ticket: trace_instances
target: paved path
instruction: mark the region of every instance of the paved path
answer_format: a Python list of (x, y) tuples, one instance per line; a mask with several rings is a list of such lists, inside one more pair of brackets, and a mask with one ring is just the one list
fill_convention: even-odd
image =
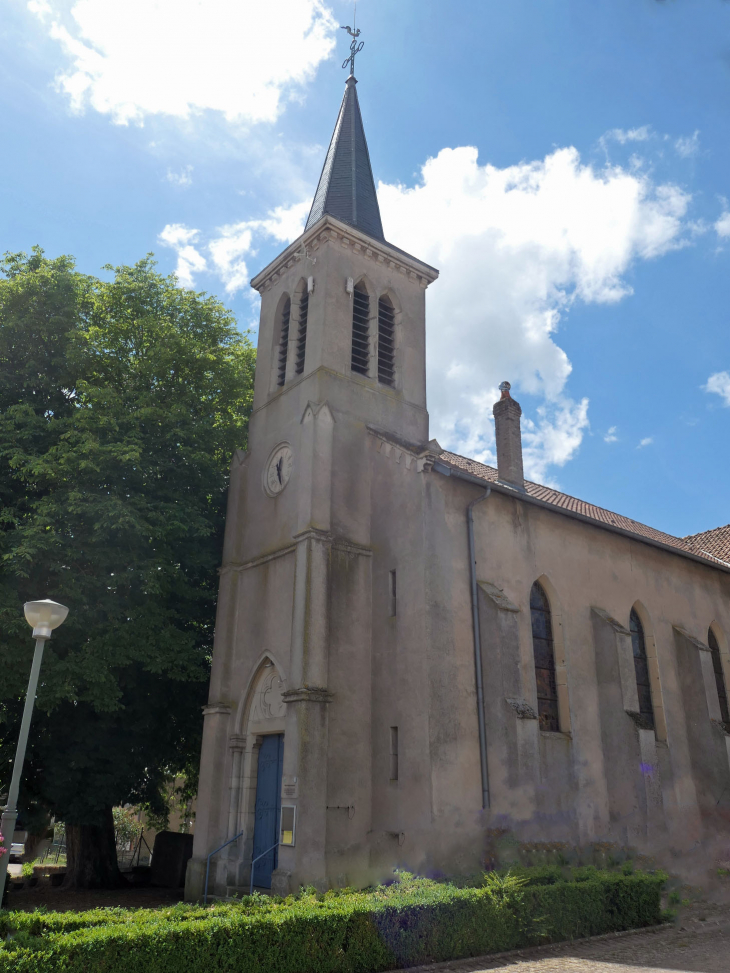
[(730, 973), (730, 906), (702, 905), (688, 909), (677, 924), (639, 932), (606, 936), (571, 944), (537, 948), (508, 954), (411, 968), (407, 973), (479, 973), (503, 968), (513, 973)]

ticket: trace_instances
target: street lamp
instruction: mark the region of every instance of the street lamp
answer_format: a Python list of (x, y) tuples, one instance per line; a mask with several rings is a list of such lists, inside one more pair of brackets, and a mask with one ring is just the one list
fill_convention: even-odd
[(50, 639), (52, 631), (61, 625), (68, 615), (68, 608), (48, 599), (39, 601), (27, 602), (24, 606), (25, 618), (33, 629), (33, 636), (36, 640), (35, 648), (16, 752), (7, 804), (1, 819), (0, 831), (3, 835), (6, 853), (0, 855), (0, 898), (4, 890), (8, 863), (17, 816), (17, 801), (22, 771), (45, 642)]

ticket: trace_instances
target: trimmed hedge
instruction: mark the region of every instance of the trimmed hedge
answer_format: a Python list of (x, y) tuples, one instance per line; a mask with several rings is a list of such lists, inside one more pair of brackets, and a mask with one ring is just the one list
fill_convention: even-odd
[(0, 971), (10, 973), (88, 973), (209, 973), (218, 969), (240, 973), (373, 973), (398, 967), (498, 952), (544, 942), (565, 940), (659, 923), (661, 919), (660, 897), (665, 876), (659, 873), (626, 875), (590, 870), (564, 877), (542, 870), (531, 877), (524, 869), (521, 876), (488, 874), (480, 887), (459, 887), (406, 876), (392, 886), (361, 892), (307, 894), (281, 901), (258, 896), (207, 908), (183, 905), (161, 910), (98, 909), (87, 913), (0, 913)]

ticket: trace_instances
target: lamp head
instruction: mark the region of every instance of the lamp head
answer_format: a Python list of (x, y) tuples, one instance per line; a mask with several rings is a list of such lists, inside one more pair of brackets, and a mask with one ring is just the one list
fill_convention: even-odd
[(69, 608), (46, 598), (45, 600), (35, 601), (25, 603), (24, 610), (26, 620), (33, 629), (33, 637), (37, 639), (50, 639), (52, 631), (61, 625), (68, 615)]

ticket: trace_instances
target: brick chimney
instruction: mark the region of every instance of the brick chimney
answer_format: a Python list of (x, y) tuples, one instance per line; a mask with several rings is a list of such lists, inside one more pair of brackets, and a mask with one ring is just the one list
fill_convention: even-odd
[(510, 383), (505, 381), (500, 384), (501, 398), (493, 407), (495, 427), (498, 474), (498, 480), (507, 484), (521, 491), (525, 490), (524, 481), (520, 424), (521, 410), (519, 405), (510, 395)]

